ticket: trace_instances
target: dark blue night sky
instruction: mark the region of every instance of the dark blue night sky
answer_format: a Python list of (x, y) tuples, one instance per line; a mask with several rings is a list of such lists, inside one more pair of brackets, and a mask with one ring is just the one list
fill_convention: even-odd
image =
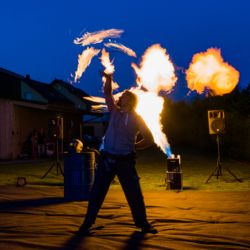
[[(73, 40), (86, 32), (92, 32), (109, 28), (121, 29), (125, 31), (120, 38), (115, 40), (133, 49), (139, 57), (135, 59), (117, 51), (111, 51), (111, 57), (115, 59), (114, 63), (116, 68), (115, 79), (121, 85), (121, 90), (134, 84), (135, 80), (134, 72), (130, 66), (131, 62), (139, 63), (141, 56), (147, 47), (153, 44), (158, 43), (168, 51), (176, 68), (187, 69), (192, 57), (195, 53), (204, 51), (211, 47), (216, 47), (221, 49), (223, 59), (240, 72), (240, 86), (245, 87), (250, 81), (250, 0), (176, 0), (132, 1), (128, 0), (124, 1), (115, 0), (107, 1), (100, 0), (96, 1), (74, 0), (69, 1), (63, 0), (15, 0), (11, 1), (1, 1), (0, 20), (1, 29), (0, 52), (0, 67), (13, 71), (22, 75), (30, 74), (31, 78), (40, 81), (49, 83), (55, 78), (67, 81), (77, 68), (77, 57), (83, 48), (78, 45), (73, 44)], [(81, 82), (76, 85), (90, 94), (95, 95), (101, 95), (101, 80), (98, 72), (102, 68), (96, 56), (81, 79)]]

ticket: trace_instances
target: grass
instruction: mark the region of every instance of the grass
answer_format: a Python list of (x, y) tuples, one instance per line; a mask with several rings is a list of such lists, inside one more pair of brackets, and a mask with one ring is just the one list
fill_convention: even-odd
[[(223, 180), (220, 176), (218, 180), (214, 175), (207, 184), (205, 182), (216, 166), (217, 155), (209, 155), (198, 152), (189, 152), (184, 150), (176, 153), (181, 154), (182, 162), (181, 166), (183, 174), (183, 191), (193, 190), (212, 191), (250, 191), (250, 162), (242, 162), (230, 159), (221, 159), (223, 174)], [(40, 179), (54, 162), (51, 160), (42, 160), (38, 161), (0, 162), (0, 185), (16, 185), (17, 177), (22, 176), (26, 177), (27, 185), (46, 186), (62, 186), (63, 189), (64, 181), (63, 176), (56, 173), (56, 166), (54, 166), (51, 172), (43, 179)], [(143, 191), (150, 190), (166, 190), (166, 185), (165, 181), (167, 166), (167, 158), (158, 148), (153, 148), (138, 152), (137, 163), (137, 169), (140, 177), (141, 184)], [(224, 168), (229, 168), (242, 182), (236, 181), (233, 176), (228, 173)], [(121, 188), (116, 178), (111, 187), (113, 189), (121, 189)]]
[[(199, 152), (183, 152), (178, 152), (181, 156), (181, 167), (183, 175), (183, 190), (192, 190), (215, 191), (250, 191), (250, 164), (229, 159), (223, 159), (221, 160), (223, 179), (220, 177), (212, 176), (207, 185), (205, 182), (216, 167), (217, 159), (217, 155), (212, 155), (202, 154)], [(166, 188), (165, 181), (167, 166), (167, 161), (166, 156), (157, 149), (154, 149), (150, 152), (143, 152), (138, 158), (138, 171), (141, 177), (141, 182), (144, 189), (149, 190), (158, 190)], [(226, 171), (225, 168), (229, 168), (242, 182), (236, 181), (233, 176)]]

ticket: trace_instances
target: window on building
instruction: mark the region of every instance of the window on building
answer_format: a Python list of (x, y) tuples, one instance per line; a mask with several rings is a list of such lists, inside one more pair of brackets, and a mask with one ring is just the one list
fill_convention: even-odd
[(33, 98), (32, 92), (27, 91), (25, 92), (24, 93), (24, 99), (27, 100), (32, 100)]

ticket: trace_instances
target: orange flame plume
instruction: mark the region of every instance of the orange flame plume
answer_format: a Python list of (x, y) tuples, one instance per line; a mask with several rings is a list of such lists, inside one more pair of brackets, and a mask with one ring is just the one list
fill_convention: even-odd
[(234, 68), (223, 60), (220, 50), (215, 48), (211, 48), (204, 52), (198, 53), (193, 56), (192, 61), (186, 73), (186, 78), (189, 89), (197, 91), (199, 94), (204, 93), (205, 89), (209, 89), (214, 95), (221, 95), (229, 93), (235, 88), (239, 81), (239, 72)]
[(162, 90), (165, 91), (171, 91), (175, 84), (177, 80), (176, 76), (175, 76), (173, 63), (170, 60), (169, 56), (166, 51), (166, 49), (162, 48), (159, 44), (155, 44), (148, 48), (144, 54), (142, 60), (140, 64), (140, 68), (138, 68), (136, 64), (132, 63), (131, 67), (132, 66), (135, 71), (137, 76), (136, 80), (139, 86), (143, 86), (145, 88), (149, 91), (157, 93)]
[(157, 94), (152, 92), (147, 92), (134, 88), (136, 89), (129, 89), (133, 92), (138, 96), (138, 104), (136, 110), (136, 111), (143, 119), (147, 125), (153, 135), (154, 141), (160, 148), (163, 152), (169, 156), (172, 154), (170, 148), (166, 135), (162, 132), (161, 115), (160, 117), (163, 107), (163, 105), (164, 101), (162, 97), (157, 96)]
[[(155, 143), (160, 147), (162, 151), (170, 157), (172, 153), (166, 136), (162, 130), (162, 125), (160, 120), (160, 116), (163, 108), (164, 99), (158, 95), (161, 90), (170, 92), (173, 88), (177, 80), (174, 70), (174, 65), (170, 60), (169, 56), (164, 48), (162, 48), (159, 44), (155, 44), (147, 49), (142, 57), (142, 60), (140, 64), (140, 68), (133, 64), (131, 65), (134, 69), (137, 75), (137, 81), (138, 87), (134, 89), (131, 89), (138, 97), (139, 100), (137, 109), (136, 110), (139, 115), (141, 115), (144, 120), (151, 131), (154, 138)], [(148, 91), (139, 90), (141, 86)]]

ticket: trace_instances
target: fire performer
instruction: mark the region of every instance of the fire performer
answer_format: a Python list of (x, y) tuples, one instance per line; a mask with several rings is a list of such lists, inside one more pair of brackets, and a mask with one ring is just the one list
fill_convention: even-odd
[[(115, 101), (112, 94), (112, 74), (107, 74), (102, 71), (102, 75), (105, 77), (104, 90), (105, 100), (111, 115), (109, 125), (104, 140), (104, 148), (99, 159), (95, 176), (95, 180), (93, 185), (89, 200), (87, 212), (85, 219), (80, 229), (84, 234), (88, 234), (90, 231), (92, 226), (95, 222), (98, 212), (102, 205), (111, 183), (115, 177), (117, 175), (122, 187), (131, 210), (135, 225), (137, 227), (141, 229), (142, 233), (157, 233), (157, 231), (147, 220), (146, 211), (143, 197), (140, 186), (139, 179), (135, 166), (135, 150), (145, 149), (153, 144), (153, 136), (143, 120), (135, 111), (137, 103), (137, 96), (133, 93), (127, 90), (122, 94), (117, 103)], [(136, 142), (136, 136), (139, 131), (142, 137), (140, 141)]]

